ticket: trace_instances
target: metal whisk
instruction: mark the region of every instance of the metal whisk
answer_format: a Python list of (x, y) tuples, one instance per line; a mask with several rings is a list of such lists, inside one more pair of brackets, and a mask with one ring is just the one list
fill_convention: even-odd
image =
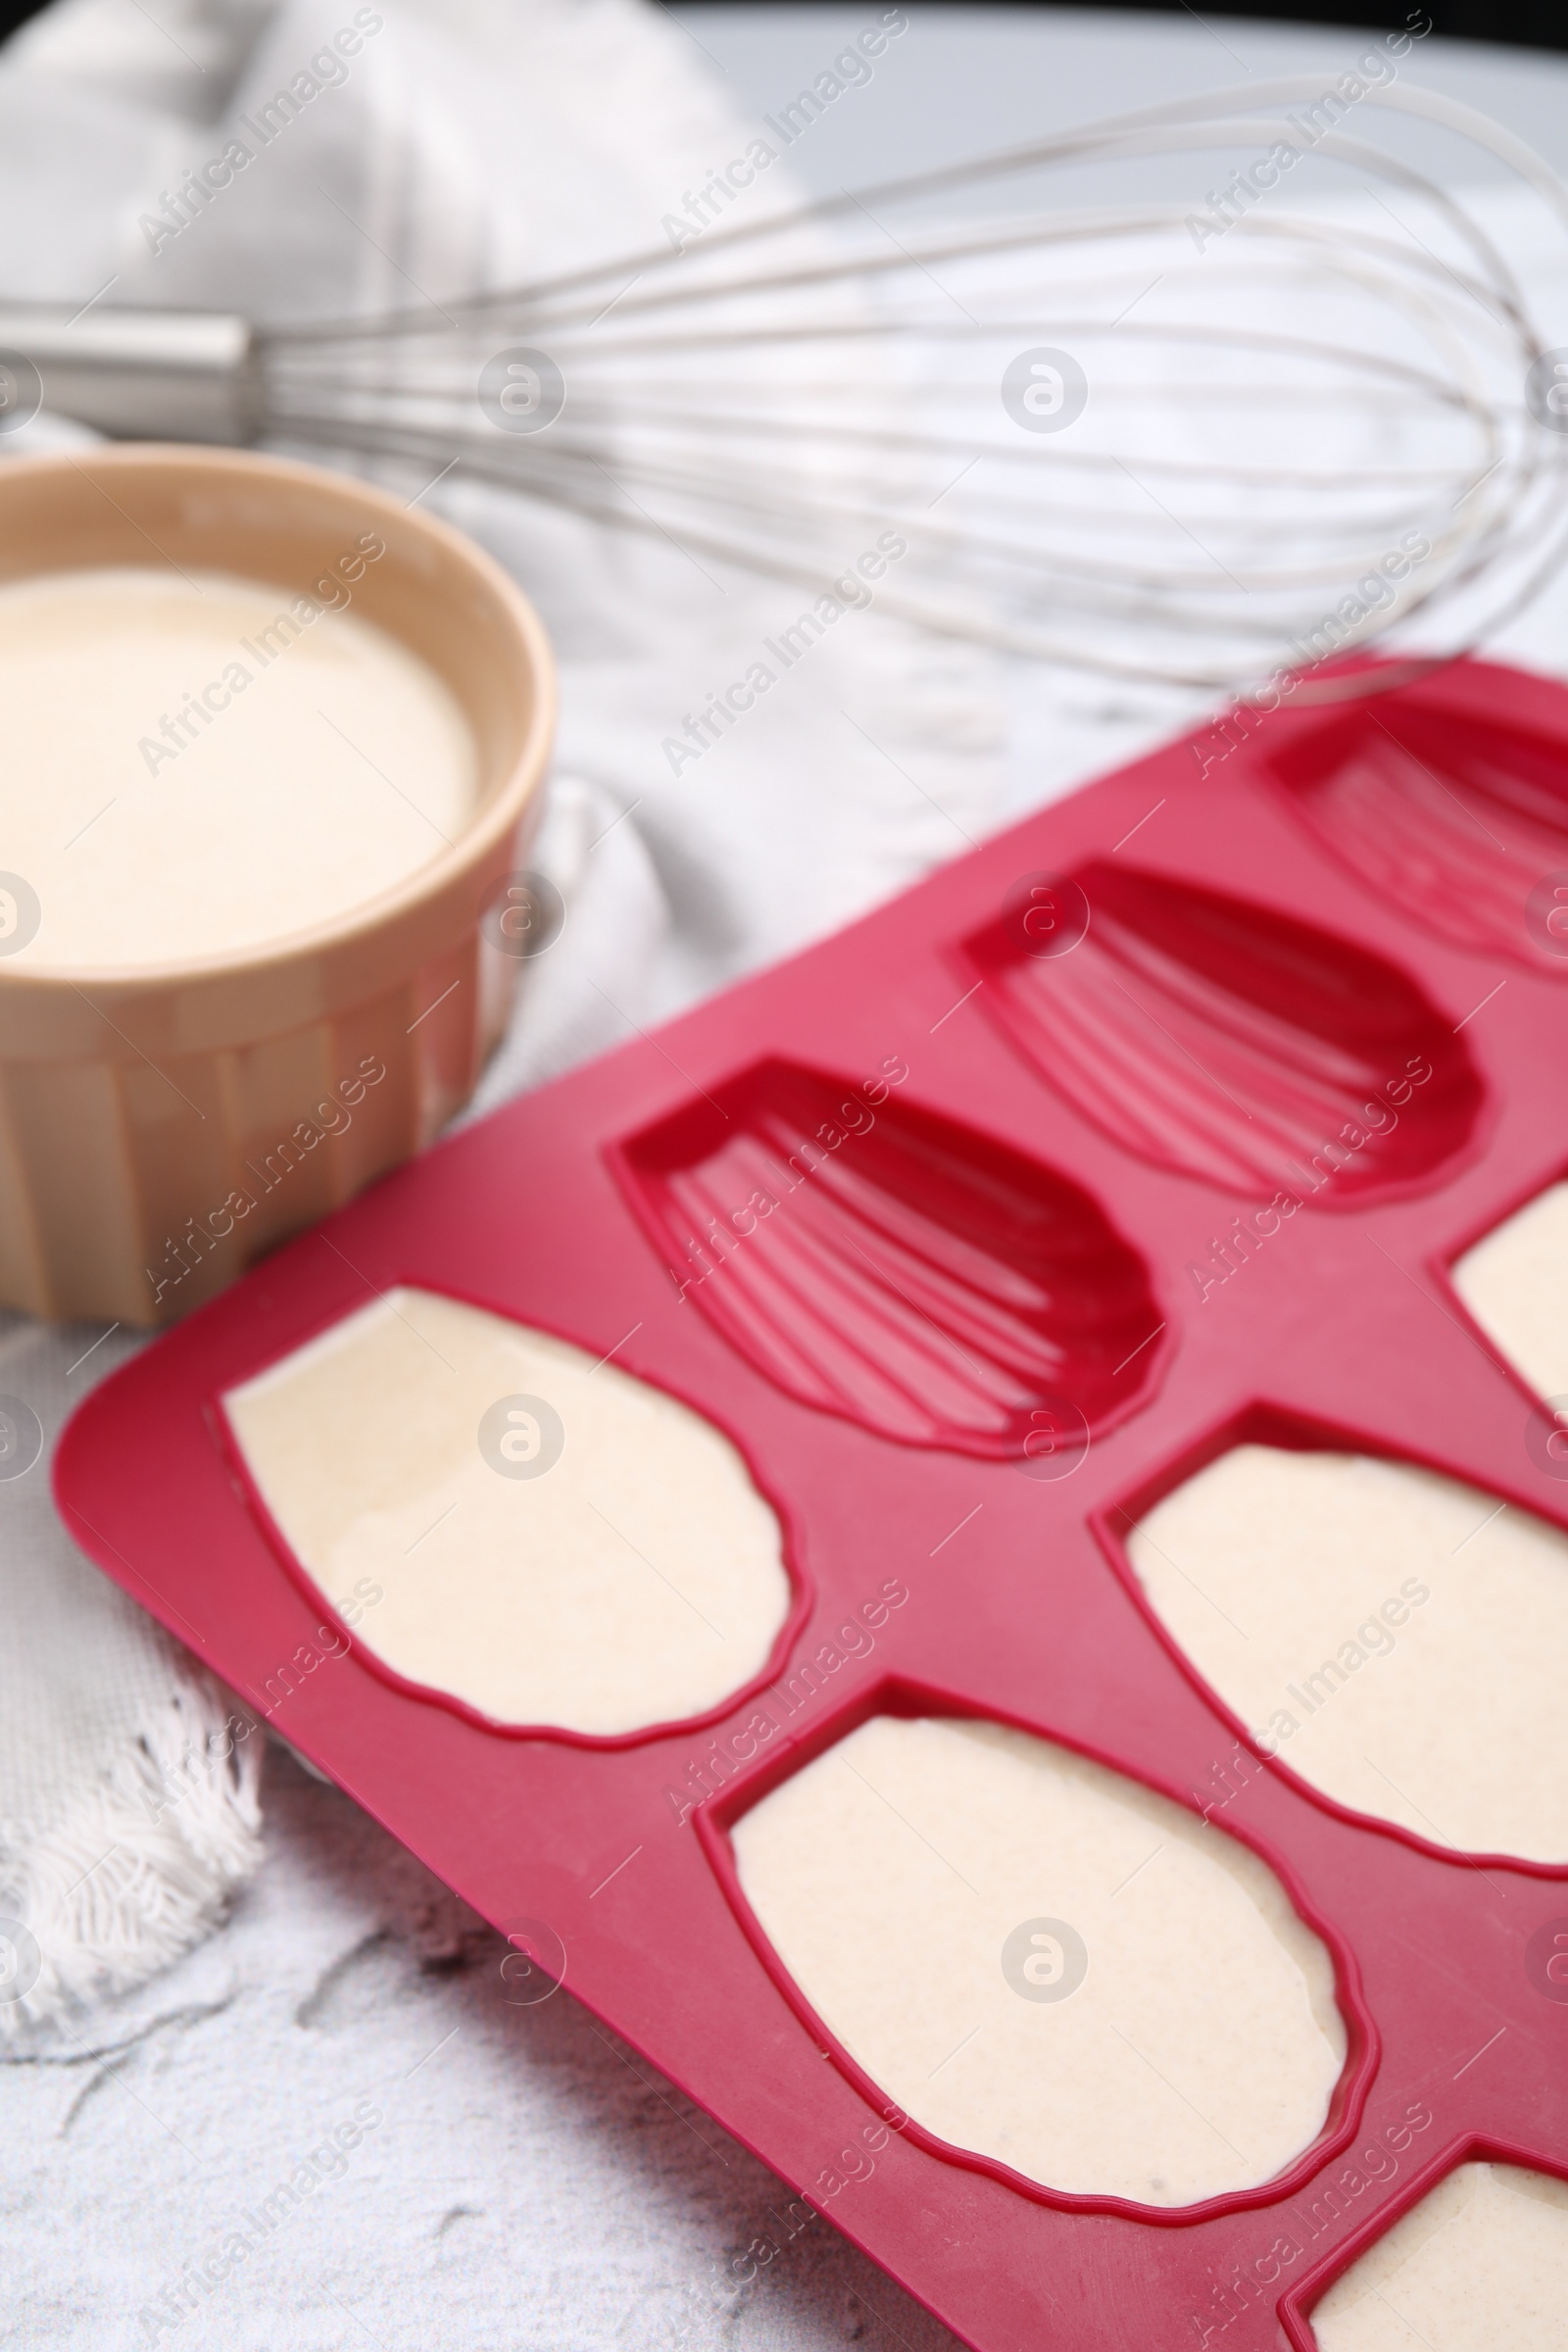
[[(1471, 642), (1521, 607), (1562, 560), (1568, 528), (1568, 372), (1544, 347), (1510, 267), (1465, 202), (1360, 133), (1373, 109), (1426, 119), (1509, 170), (1550, 227), (1568, 234), (1568, 196), (1536, 155), (1475, 111), (1396, 80), (1349, 102), (1300, 78), (1168, 103), (971, 162), (750, 220), (728, 213), (701, 234), (531, 285), (348, 322), (259, 328), (238, 317), (0, 306), (0, 344), (53, 407), (118, 435), (242, 441), (258, 436), (405, 466), (424, 483), (446, 466), (619, 527), (662, 535), (702, 567), (738, 564), (817, 596), (878, 605), (940, 631), (1106, 676), (1231, 688), (1421, 622), (1422, 642)], [(1212, 152), (1243, 158), (1202, 199), (1050, 211), (1002, 203), (1006, 186), (1047, 170)], [(1351, 214), (1303, 199), (1308, 156), (1351, 174)]]

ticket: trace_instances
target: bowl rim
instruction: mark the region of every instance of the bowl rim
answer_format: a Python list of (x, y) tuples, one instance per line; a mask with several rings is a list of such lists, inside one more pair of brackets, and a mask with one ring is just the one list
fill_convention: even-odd
[[(75, 965), (43, 968), (0, 960), (0, 995), (20, 1013), (22, 998), (80, 997), (84, 988), (123, 1003), (201, 981), (260, 979), (327, 952), (335, 956), (366, 937), (391, 929), (457, 885), (515, 831), (547, 773), (558, 712), (558, 673), (548, 635), (532, 603), (498, 562), (466, 532), (357, 475), (268, 452), (172, 443), (108, 444), (0, 460), (0, 511), (12, 485), (49, 473), (89, 478), (100, 467), (115, 476), (167, 472), (291, 486), (338, 500), (352, 497), (365, 514), (415, 532), (465, 568), (490, 593), (514, 635), (531, 686), (531, 708), (514, 761), (453, 843), (384, 891), (312, 926), (231, 951), (137, 964)], [(10, 576), (5, 585), (51, 574), (29, 567)]]

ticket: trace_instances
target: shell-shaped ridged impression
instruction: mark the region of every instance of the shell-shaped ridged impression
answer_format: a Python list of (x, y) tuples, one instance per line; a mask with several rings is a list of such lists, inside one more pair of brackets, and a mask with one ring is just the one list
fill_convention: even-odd
[(1285, 1188), (1312, 1209), (1334, 1211), (1430, 1179), (1468, 1139), (1482, 1097), (1464, 1040), (1400, 968), (1346, 939), (1249, 901), (1157, 875), (1102, 863), (1083, 866), (1072, 879), (1089, 903), (1089, 928), (1072, 952), (1039, 959), (1026, 953), (1007, 922), (968, 941), (968, 955), (989, 981), (977, 1001), (1024, 1055), (1119, 1145), (1157, 1165), (1261, 1199)]
[(1219, 1457), (1149, 1511), (1129, 1540), (1129, 1556), (1154, 1610), (1185, 1653), (1264, 1746), (1324, 1794), (1444, 1846), (1559, 1863), (1568, 1860), (1568, 1782), (1561, 1761), (1561, 1693), (1568, 1681), (1568, 1538), (1528, 1512), (1474, 1488), (1405, 1463), (1368, 1456), (1244, 1445)]
[(1517, 2167), (1476, 2161), (1457, 2168), (1335, 2280), (1310, 2317), (1319, 2352), (1411, 2352), (1411, 2347), (1486, 2347), (1486, 2352), (1549, 2352), (1561, 2344), (1568, 2306), (1568, 2184), (1555, 2177)]
[(490, 1719), (610, 1737), (707, 1711), (760, 1671), (790, 1607), (778, 1525), (730, 1442), (701, 1416), (662, 1392), (559, 1339), (466, 1304), (405, 1287), (351, 1316), (223, 1398), (225, 1414), (252, 1478), (296, 1559), (354, 1628), (353, 1639), (408, 1680), (461, 1699)]
[(1488, 720), (1483, 726), (1390, 703), (1370, 721), (1359, 713), (1309, 738), (1280, 763), (1279, 773), (1319, 841), (1383, 898), (1438, 935), (1484, 954), (1502, 954), (1548, 978), (1568, 978), (1557, 924), (1545, 925), (1556, 905), (1548, 880), (1568, 867), (1568, 777), (1560, 744)]
[(874, 1717), (770, 1792), (733, 1825), (732, 1839), (742, 1887), (767, 1936), (813, 2010), (885, 2093), (933, 2133), (1055, 2189), (1175, 2207), (1260, 2183), (1278, 2175), (1322, 2130), (1347, 2048), (1328, 1954), (1256, 1855), (1179, 1806), (1051, 1742), (994, 1723)]
[(626, 1169), (674, 1264), (686, 1268), (684, 1294), (760, 1372), (801, 1400), (906, 1444), (941, 1446), (989, 1458), (1019, 1453), (1044, 1416), (1035, 1408), (1063, 1398), (1093, 1426), (1153, 1378), (1158, 1352), (1146, 1347), (1162, 1327), (1143, 1263), (1087, 1193), (1054, 1170), (966, 1126), (903, 1103), (882, 1083), (878, 1099), (796, 1065), (768, 1061), (631, 1141)]

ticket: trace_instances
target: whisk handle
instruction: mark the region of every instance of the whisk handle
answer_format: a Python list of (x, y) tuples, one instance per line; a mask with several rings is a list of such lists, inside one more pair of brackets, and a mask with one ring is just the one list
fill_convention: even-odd
[(0, 365), (16, 377), (18, 357), (38, 371), (44, 407), (119, 438), (238, 443), (250, 439), (259, 419), (261, 389), (251, 325), (239, 316), (95, 307), (74, 315), (63, 307), (0, 302)]

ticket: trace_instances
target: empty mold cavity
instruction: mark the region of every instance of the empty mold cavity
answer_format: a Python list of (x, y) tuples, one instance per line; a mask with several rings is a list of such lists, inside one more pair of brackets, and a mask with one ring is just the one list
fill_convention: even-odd
[(760, 1671), (790, 1607), (778, 1526), (732, 1445), (703, 1418), (665, 1394), (552, 1336), (436, 1295), (399, 1288), (225, 1396), (223, 1408), (251, 1478), (296, 1560), (355, 1625), (355, 1641), (407, 1680), (460, 1700), (493, 1720), (609, 1736), (706, 1711)]
[(894, 1439), (995, 1457), (1019, 1451), (1042, 1402), (1067, 1398), (1092, 1426), (1152, 1379), (1157, 1349), (1117, 1373), (1161, 1322), (1143, 1264), (1085, 1192), (1053, 1170), (969, 1128), (898, 1102), (886, 1079), (858, 1088), (787, 1063), (769, 1062), (633, 1140), (621, 1167), (674, 1268), (683, 1293), (756, 1368), (795, 1397)]
[(1310, 2316), (1319, 2352), (1560, 2352), (1568, 2320), (1568, 2184), (1554, 2177), (1517, 2167), (1481, 2162), (1459, 2166), (1333, 2283)]
[(1468, 1139), (1482, 1096), (1462, 1039), (1399, 968), (1344, 939), (1250, 902), (1149, 873), (1095, 862), (1071, 877), (1089, 902), (1088, 931), (1068, 953), (1031, 956), (1020, 927), (1004, 920), (967, 942), (967, 953), (989, 982), (979, 1001), (1022, 1054), (1123, 1148), (1158, 1165), (1254, 1197), (1287, 1188), (1315, 1208), (1346, 1208), (1432, 1177)]
[(1321, 2132), (1347, 2050), (1327, 1951), (1297, 1916), (1271, 1871), (1246, 1848), (1137, 1784), (1046, 1740), (989, 1722), (874, 1717), (775, 1788), (733, 1825), (739, 1882), (763, 1931), (817, 2016), (886, 2094), (940, 2139), (997, 2160), (1043, 2186), (1173, 2207), (1257, 2184), (1275, 2176)]
[(1386, 697), (1374, 716), (1363, 713), (1316, 734), (1282, 761), (1278, 771), (1306, 820), (1322, 841), (1377, 892), (1433, 931), (1471, 949), (1507, 955), (1540, 970), (1568, 975), (1564, 940), (1544, 927), (1558, 902), (1536, 899), (1544, 878), (1568, 869), (1568, 748), (1498, 724), (1406, 708)]
[(1468, 1309), (1502, 1353), (1542, 1396), (1556, 1399), (1568, 1395), (1568, 1182), (1547, 1189), (1469, 1250), (1452, 1268), (1452, 1284)]
[[(1568, 1676), (1568, 1539), (1530, 1513), (1472, 1487), (1407, 1464), (1369, 1456), (1244, 1445), (1218, 1458), (1149, 1511), (1128, 1540), (1129, 1556), (1154, 1610), (1183, 1650), (1262, 1745), (1326, 1795), (1446, 1847), (1568, 1861), (1568, 1778), (1561, 1769), (1560, 1696)], [(1211, 1791), (1221, 1806), (1239, 1791), (1228, 1781)]]

